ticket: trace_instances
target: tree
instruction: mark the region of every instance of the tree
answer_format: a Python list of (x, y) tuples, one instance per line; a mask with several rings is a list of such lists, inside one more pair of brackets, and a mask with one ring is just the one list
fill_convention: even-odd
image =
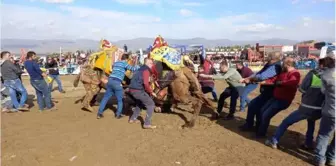
[(244, 48), (251, 48), (251, 45), (249, 44), (245, 45), (244, 44)]

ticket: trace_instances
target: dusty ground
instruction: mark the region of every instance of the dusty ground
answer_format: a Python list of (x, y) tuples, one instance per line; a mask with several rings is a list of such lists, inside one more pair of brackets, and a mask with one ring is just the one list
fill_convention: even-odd
[[(2, 154), (1, 158), (3, 166), (114, 166), (168, 166), (172, 165), (195, 166), (250, 166), (259, 165), (268, 166), (273, 165), (286, 166), (293, 165), (298, 166), (309, 165), (306, 160), (311, 157), (311, 153), (297, 149), (298, 145), (303, 141), (306, 128), (306, 121), (293, 125), (281, 140), (282, 150), (274, 150), (264, 145), (264, 140), (255, 140), (252, 133), (243, 133), (238, 130), (238, 126), (244, 123), (245, 113), (237, 113), (237, 120), (227, 121), (222, 120), (210, 122), (208, 113), (204, 113), (199, 119), (195, 128), (191, 129), (180, 129), (184, 122), (183, 117), (190, 118), (191, 114), (187, 112), (178, 110), (176, 114), (155, 113), (153, 117), (153, 123), (159, 127), (155, 130), (143, 130), (139, 124), (127, 124), (127, 118), (117, 120), (113, 118), (113, 113), (110, 108), (105, 113), (105, 118), (97, 120), (94, 113), (81, 111), (80, 104), (74, 104), (76, 100), (85, 93), (81, 84), (78, 89), (73, 89), (72, 84), (73, 76), (61, 76), (67, 94), (60, 94), (57, 90), (52, 93), (53, 98), (58, 101), (57, 106), (58, 110), (54, 112), (45, 112), (41, 113), (37, 111), (37, 103), (30, 98), (30, 104), (34, 105), (28, 113), (2, 113)], [(295, 100), (290, 108), (277, 115), (272, 121), (268, 134), (271, 135), (281, 120), (298, 107), (300, 96), (299, 92)], [(25, 77), (24, 83), (30, 95), (36, 94)], [(225, 88), (226, 84), (222, 82), (217, 82), (216, 87), (218, 94)], [(255, 96), (259, 91), (255, 91), (251, 96)]]

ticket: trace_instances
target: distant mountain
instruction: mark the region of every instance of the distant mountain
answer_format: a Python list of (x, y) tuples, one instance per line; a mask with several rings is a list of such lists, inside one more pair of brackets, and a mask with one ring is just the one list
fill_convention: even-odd
[[(63, 40), (59, 39), (51, 40), (40, 40), (18, 39), (1, 39), (1, 50), (8, 50), (14, 53), (20, 53), (20, 49), (23, 48), (26, 50), (33, 50), (38, 53), (46, 53), (59, 52), (61, 46), (63, 51), (71, 51), (92, 49), (94, 50), (98, 49), (99, 41), (82, 39), (74, 40)], [(226, 39), (222, 39), (210, 40), (203, 38), (181, 39), (174, 39), (164, 38), (170, 44), (182, 44), (186, 45), (197, 44), (202, 44), (208, 48), (219, 46), (242, 45), (248, 44), (255, 45), (256, 43), (260, 43), (260, 45), (290, 45), (300, 42), (298, 41), (284, 39), (274, 38), (265, 40), (255, 41), (237, 41)], [(136, 38), (134, 39), (128, 40), (110, 41), (114, 44), (121, 47), (126, 44), (130, 50), (136, 50), (140, 48), (147, 48), (148, 46), (153, 44), (154, 38)]]

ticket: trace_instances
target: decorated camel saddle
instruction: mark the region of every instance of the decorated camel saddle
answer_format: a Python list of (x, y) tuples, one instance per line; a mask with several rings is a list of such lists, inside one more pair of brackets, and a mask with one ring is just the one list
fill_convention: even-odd
[[(99, 76), (100, 79), (104, 81), (105, 80), (106, 81), (108, 74), (109, 76), (112, 72), (112, 67), (114, 63), (115, 62), (121, 60), (122, 55), (125, 54), (124, 50), (116, 46), (111, 44), (108, 40), (104, 39), (101, 39), (99, 47), (100, 49), (101, 50), (90, 55), (88, 62), (89, 63), (85, 66), (87, 71), (88, 70), (92, 70), (96, 71)], [(132, 71), (126, 71), (126, 76), (124, 84), (130, 79), (132, 75)], [(128, 64), (133, 65), (136, 63), (136, 58), (130, 56), (130, 59), (128, 59)], [(91, 72), (86, 72), (89, 73), (93, 73)], [(92, 77), (92, 75), (89, 76)]]
[[(168, 96), (168, 86), (176, 79), (183, 81), (189, 81), (185, 83), (191, 84), (191, 91), (200, 91), (200, 87), (196, 78), (190, 69), (185, 66), (186, 62), (187, 64), (193, 63), (188, 56), (183, 56), (179, 51), (174, 48), (170, 47), (166, 41), (159, 35), (155, 40), (150, 52), (148, 56), (154, 60), (156, 64), (152, 68), (152, 75), (153, 79), (158, 83), (151, 83), (155, 93), (157, 93), (157, 97), (155, 102), (163, 104), (164, 101), (170, 101), (166, 98), (170, 96)], [(178, 99), (178, 96), (174, 96), (175, 99)]]

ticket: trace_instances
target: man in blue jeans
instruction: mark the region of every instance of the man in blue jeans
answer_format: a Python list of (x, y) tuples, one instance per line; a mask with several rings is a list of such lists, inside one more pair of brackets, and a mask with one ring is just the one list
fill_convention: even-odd
[(230, 108), (229, 113), (225, 118), (225, 120), (229, 120), (234, 119), (234, 114), (236, 110), (236, 105), (238, 97), (242, 94), (243, 91), (246, 84), (238, 82), (243, 78), (241, 76), (236, 69), (230, 68), (229, 69), (228, 64), (225, 60), (220, 63), (220, 69), (221, 73), (216, 75), (209, 75), (201, 74), (198, 76), (205, 78), (211, 78), (217, 80), (224, 80), (228, 83), (229, 87), (228, 87), (222, 92), (218, 101), (217, 111), (219, 115), (220, 114), (221, 114), (224, 104), (225, 99), (229, 97), (230, 97)]
[[(255, 117), (259, 115), (262, 107), (273, 97), (273, 92), (274, 86), (265, 85), (261, 85), (260, 88), (260, 95), (256, 97), (252, 100), (251, 101), (248, 106), (248, 110), (245, 124), (239, 127), (242, 131), (254, 131), (254, 121)], [(256, 82), (255, 83), (264, 81), (272, 78), (280, 74), (282, 68), (281, 65), (281, 53), (279, 52), (273, 52), (268, 55), (268, 61), (266, 65), (258, 72), (250, 77), (244, 79), (240, 82), (242, 82), (247, 84)], [(257, 129), (259, 124), (256, 124)]]
[[(315, 152), (315, 157), (314, 164), (318, 166), (327, 165), (335, 165), (335, 53), (331, 51), (324, 60), (325, 68), (322, 73), (321, 77), (322, 83), (321, 91), (325, 94), (325, 102), (322, 108), (322, 115), (320, 123), (320, 127), (317, 138), (317, 142)], [(329, 145), (330, 138), (333, 138), (330, 144)]]
[(147, 113), (143, 127), (145, 129), (154, 129), (157, 127), (152, 125), (151, 120), (152, 116), (155, 106), (155, 104), (151, 96), (156, 97), (156, 95), (153, 91), (150, 86), (150, 81), (151, 69), (153, 65), (153, 60), (148, 58), (147, 57), (144, 61), (145, 65), (141, 66), (139, 70), (134, 74), (131, 80), (131, 82), (129, 86), (130, 90), (129, 90), (131, 95), (135, 98), (136, 102), (136, 107), (129, 121), (129, 123), (135, 123), (139, 122), (137, 119), (140, 114), (141, 110), (140, 108), (143, 108), (143, 106), (147, 109)]
[(57, 82), (58, 86), (58, 88), (59, 92), (64, 93), (66, 92), (63, 89), (61, 81), (59, 75), (59, 71), (57, 61), (53, 59), (50, 57), (49, 57), (47, 62), (46, 65), (46, 69), (48, 69), (49, 73), (49, 77), (53, 78), (52, 79), (52, 80), (49, 85), (49, 88), (51, 92), (52, 90), (54, 79)]
[[(242, 95), (240, 97), (240, 111), (243, 112), (245, 111), (245, 105), (250, 103), (250, 98), (249, 100), (248, 96), (251, 92), (257, 88), (258, 84), (254, 83), (249, 83), (245, 85)], [(245, 66), (244, 66), (243, 62), (240, 62), (236, 64), (237, 71), (241, 74), (242, 78), (247, 78), (253, 75), (253, 71), (249, 68)]]
[[(1, 65), (1, 75), (4, 81), (4, 85), (9, 89), (10, 97), (14, 108), (14, 112), (19, 111), (17, 110), (24, 111), (28, 111), (28, 109), (25, 103), (27, 99), (28, 94), (21, 81), (19, 78), (19, 74), (22, 74), (22, 70), (17, 67), (14, 64), (10, 59), (11, 57), (10, 52), (6, 51), (2, 51), (4, 52), (1, 52), (1, 57), (4, 61)], [(18, 102), (17, 93), (21, 95), (20, 99)]]
[(51, 93), (47, 84), (43, 77), (47, 76), (46, 75), (46, 74), (42, 72), (38, 64), (34, 60), (36, 57), (36, 53), (32, 51), (28, 51), (26, 59), (27, 59), (24, 63), (25, 68), (27, 71), (30, 77), (30, 81), (36, 92), (37, 100), (38, 106), (39, 104), (39, 109), (40, 111), (47, 110), (49, 111), (54, 110), (53, 105), (51, 99)]
[[(280, 139), (289, 126), (302, 120), (307, 119), (308, 124), (305, 143), (302, 146), (302, 148), (308, 150), (313, 149), (313, 136), (315, 128), (315, 121), (321, 118), (321, 113), (322, 105), (324, 101), (324, 95), (321, 91), (321, 85), (322, 85), (320, 77), (321, 71), (320, 69), (314, 69), (309, 72), (305, 77), (300, 85), (299, 90), (302, 94), (301, 104), (297, 110), (293, 112), (284, 119), (275, 132), (273, 136), (270, 140), (266, 140), (265, 144), (275, 149), (277, 148), (277, 144), (279, 143)], [(319, 63), (321, 69), (324, 64), (321, 59)]]
[(125, 74), (126, 71), (129, 70), (133, 72), (140, 68), (138, 67), (140, 66), (131, 66), (125, 61), (129, 58), (128, 54), (124, 54), (121, 58), (121, 60), (114, 63), (112, 68), (112, 72), (109, 77), (107, 82), (106, 91), (100, 105), (97, 116), (97, 120), (103, 117), (103, 113), (106, 105), (108, 101), (111, 97), (115, 95), (117, 99), (117, 111), (115, 117), (119, 120), (122, 116), (123, 102), (123, 92), (122, 81), (124, 80)]

